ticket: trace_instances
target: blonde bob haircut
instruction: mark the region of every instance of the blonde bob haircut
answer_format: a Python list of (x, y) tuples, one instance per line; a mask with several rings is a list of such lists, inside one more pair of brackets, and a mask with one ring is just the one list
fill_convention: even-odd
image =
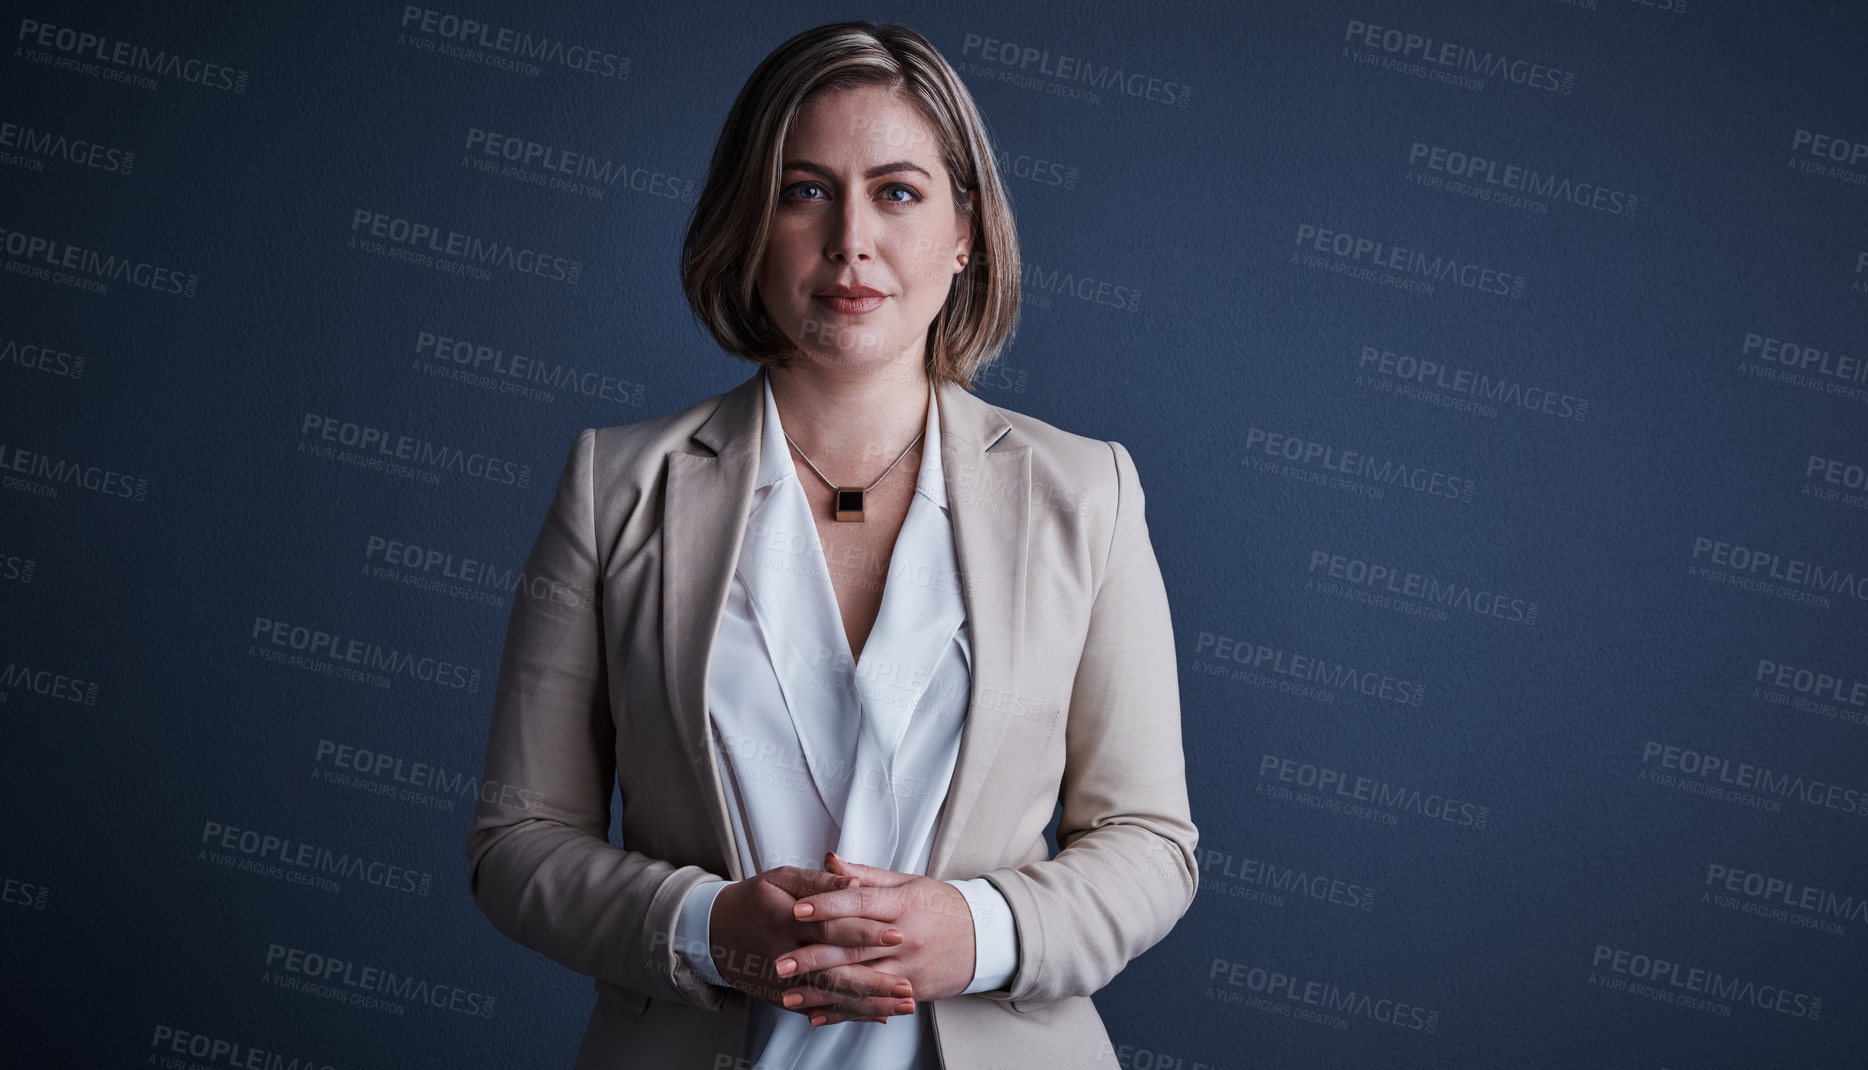
[(931, 379), (952, 381), (966, 388), (1013, 336), (1020, 304), (1020, 260), (1013, 217), (982, 117), (957, 74), (929, 41), (908, 27), (853, 21), (824, 25), (797, 34), (769, 54), (748, 77), (725, 120), (687, 230), (681, 261), (682, 286), (693, 313), (726, 352), (766, 366), (782, 367), (799, 357), (793, 342), (768, 321), (754, 285), (780, 188), (782, 146), (801, 106), (813, 93), (871, 85), (885, 86), (913, 105), (937, 133), (956, 204), (971, 216), (975, 247), (928, 330), (925, 367)]

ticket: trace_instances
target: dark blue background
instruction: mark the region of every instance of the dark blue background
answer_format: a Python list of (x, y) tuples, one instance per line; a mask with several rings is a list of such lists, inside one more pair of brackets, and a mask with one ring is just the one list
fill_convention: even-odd
[[(197, 274), (192, 298), (113, 281), (101, 295), (12, 272), (0, 276), (0, 446), (148, 480), (142, 502), (60, 483), (55, 496), (0, 490), (0, 881), (0, 999), (19, 1066), (146, 1066), (159, 1029), (187, 1030), (334, 1067), (568, 1065), (593, 997), (589, 982), (495, 933), (468, 897), (463, 852), (472, 796), (445, 809), (323, 781), (320, 739), (477, 774), (509, 598), (472, 602), (370, 576), (372, 535), (519, 569), (575, 432), (686, 408), (750, 374), (689, 320), (676, 272), (690, 201), (610, 185), (600, 199), (535, 187), (466, 167), (468, 129), (489, 129), (700, 184), (730, 100), (759, 58), (796, 30), (845, 17), (913, 25), (963, 72), (1007, 165), (1028, 276), (1019, 334), (979, 389), (986, 400), (1131, 449), (1148, 492), (1150, 531), (1173, 604), (1190, 787), (1206, 865), (1200, 898), (1172, 934), (1096, 997), (1125, 1067), (1863, 1067), (1865, 921), (1829, 933), (1722, 908), (1704, 898), (1712, 864), (1868, 897), (1864, 816), (1787, 799), (1778, 814), (1653, 785), (1650, 740), (1868, 791), (1868, 725), (1769, 704), (1752, 690), (1760, 658), (1868, 679), (1868, 604), (1846, 592), (1812, 607), (1692, 576), (1701, 536), (1863, 575), (1868, 511), (1804, 494), (1810, 456), (1868, 464), (1863, 400), (1771, 381), (1744, 366), (1747, 333), (1862, 357), (1868, 186), (1794, 167), (1796, 130), (1868, 140), (1859, 86), (1864, 19), (1850, 4), (1325, 2), (1273, 6), (966, 4), (454, 7), (435, 9), (628, 58), (620, 79), (549, 65), (533, 76), (448, 57), (408, 42), (400, 4), (213, 6), (6, 4), (0, 123), (135, 152), (129, 174), (0, 145), (0, 228)], [(480, 670), (474, 692), (399, 677), (387, 690), (270, 663), (251, 653), (255, 618), (288, 621)], [(496, 998), (490, 1018), (412, 1003), (395, 1015), (330, 1002), (264, 982), (273, 943), (383, 967)], [(1313, 551), (1340, 553), (1537, 603), (1534, 627), (1456, 609), (1434, 621), (1307, 590)], [(576, 285), (496, 268), (485, 282), (349, 248), (359, 208), (580, 260)], [(447, 473), (430, 485), (301, 453), (310, 412), (528, 464), (524, 488)], [(1442, 282), (1420, 294), (1291, 262), (1304, 224), (1474, 262), (1524, 277), (1516, 300)], [(1367, 345), (1589, 399), (1583, 421), (1506, 405), (1487, 417), (1397, 396), (1356, 382)], [(1406, 178), (1415, 141), (1638, 194), (1632, 217), (1542, 197), (1543, 213), (1425, 188)], [(256, 830), (428, 874), (427, 896), (345, 879), (332, 894), (204, 861), (207, 822)], [(1352, 19), (1572, 71), (1569, 94), (1489, 79), (1476, 91), (1359, 63), (1345, 52)], [(1618, 948), (1824, 999), (1816, 1022), (1740, 1002), (1712, 1015), (1593, 984), (1597, 948)], [(1398, 811), (1393, 827), (1267, 796), (1266, 754), (1487, 806), (1483, 830)], [(548, 402), (481, 389), (417, 371), (421, 331), (608, 374), (636, 389), (625, 402), (561, 390)], [(1469, 503), (1388, 486), (1379, 500), (1253, 468), (1252, 428), (1472, 479)], [(239, 94), (160, 75), (149, 90), (35, 60), (21, 20), (47, 22), (247, 71)], [(1337, 689), (1327, 702), (1206, 673), (1219, 636), (1426, 685), (1418, 708)], [(1343, 1030), (1220, 999), (1232, 963), (1434, 1010), (1433, 1032), (1352, 1016)], [(999, 80), (973, 34), (1186, 85), (1185, 107), (1107, 90), (1086, 102)], [(1279, 904), (1237, 896), (1247, 860), (1375, 890), (1366, 910), (1284, 891)], [(1132, 311), (1054, 291), (1064, 275), (1141, 292)], [(82, 375), (29, 366), (30, 345), (84, 357)]]

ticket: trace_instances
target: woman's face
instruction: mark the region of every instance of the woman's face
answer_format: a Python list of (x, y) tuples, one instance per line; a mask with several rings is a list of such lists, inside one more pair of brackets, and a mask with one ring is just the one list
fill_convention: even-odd
[(815, 93), (802, 104), (782, 149), (779, 195), (755, 283), (769, 320), (806, 354), (829, 364), (864, 370), (893, 366), (921, 367), (928, 327), (942, 307), (971, 244), (971, 221), (955, 202), (935, 130), (913, 106), (880, 85)]

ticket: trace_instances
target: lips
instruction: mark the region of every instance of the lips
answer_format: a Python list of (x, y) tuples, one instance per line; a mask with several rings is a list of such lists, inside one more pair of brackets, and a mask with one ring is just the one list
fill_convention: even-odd
[(887, 295), (876, 289), (863, 285), (846, 286), (839, 284), (826, 287), (812, 295), (815, 302), (833, 311), (848, 314), (866, 313), (880, 307)]

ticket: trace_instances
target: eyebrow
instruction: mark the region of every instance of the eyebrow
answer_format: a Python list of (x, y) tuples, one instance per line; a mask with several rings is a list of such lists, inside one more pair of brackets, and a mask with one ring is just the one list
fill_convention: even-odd
[[(907, 172), (917, 172), (932, 182), (933, 176), (922, 167), (909, 161), (902, 160), (883, 164), (870, 168), (865, 174), (865, 178), (872, 179), (886, 175)], [(797, 170), (818, 174), (827, 178), (835, 178), (835, 174), (827, 166), (806, 160), (792, 160), (784, 163), (783, 169), (787, 171)]]

